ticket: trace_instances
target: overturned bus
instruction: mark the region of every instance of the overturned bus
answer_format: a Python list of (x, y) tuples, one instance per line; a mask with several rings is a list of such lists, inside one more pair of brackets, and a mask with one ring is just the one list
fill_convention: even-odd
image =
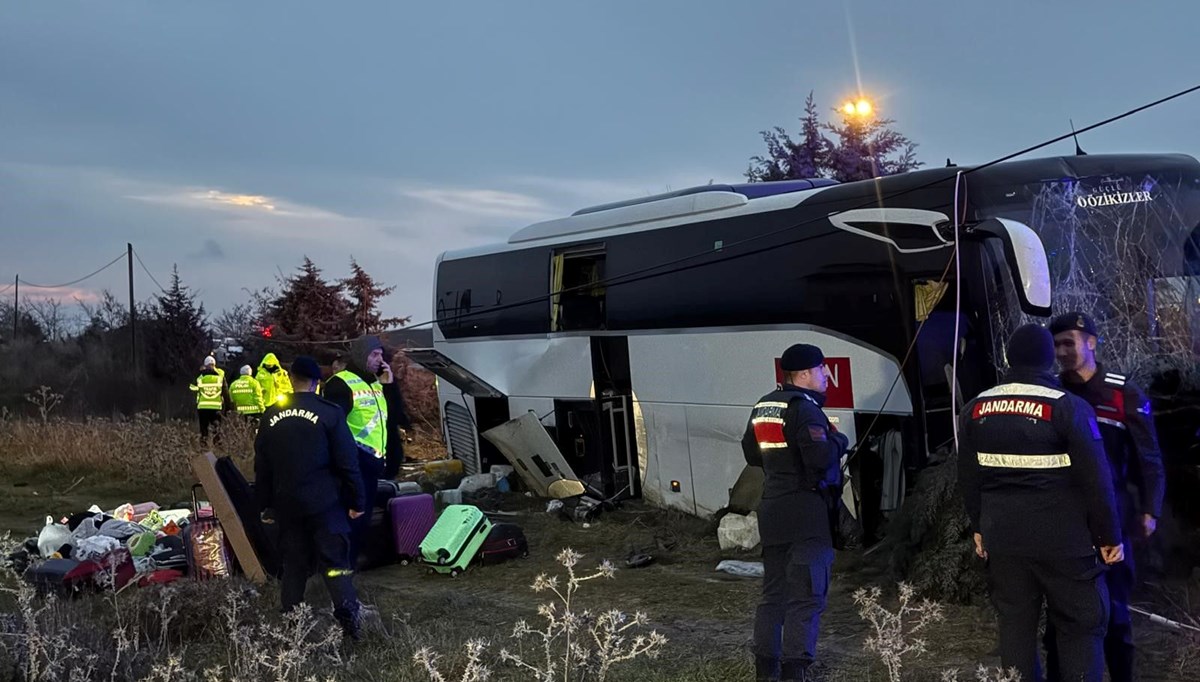
[(1194, 276), (1200, 267), (1200, 163), (1184, 155), (1088, 155), (925, 170), (854, 183), (811, 180), (705, 186), (594, 207), (519, 230), (504, 243), (443, 253), (436, 267), (434, 347), (410, 354), (438, 375), (446, 443), (469, 473), (505, 461), (481, 433), (531, 411), (536, 414), (575, 473), (607, 496), (642, 496), (652, 503), (706, 517), (725, 506), (744, 465), (739, 443), (752, 404), (779, 380), (779, 353), (791, 343), (806, 342), (823, 347), (831, 377), (826, 412), (857, 448), (861, 499), (868, 515), (897, 509), (916, 470), (952, 441), (955, 407), (996, 382), (1004, 366), (1003, 339), (1020, 323), (1070, 309), (1092, 310), (1105, 331), (1101, 351), (1106, 362), (1144, 379), (1167, 371), (1194, 381), (1200, 326), (1200, 289)]

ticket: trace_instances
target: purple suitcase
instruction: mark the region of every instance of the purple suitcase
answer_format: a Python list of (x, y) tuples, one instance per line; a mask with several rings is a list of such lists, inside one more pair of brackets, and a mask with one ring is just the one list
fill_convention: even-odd
[(388, 512), (391, 518), (395, 548), (402, 565), (406, 565), (420, 555), (419, 546), (435, 523), (434, 502), (433, 496), (428, 494), (403, 495), (388, 501)]

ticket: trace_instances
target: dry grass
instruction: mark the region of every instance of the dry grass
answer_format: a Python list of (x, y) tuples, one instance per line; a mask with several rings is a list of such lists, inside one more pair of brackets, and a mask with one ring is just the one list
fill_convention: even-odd
[[(416, 566), (391, 566), (361, 574), (355, 579), (365, 600), (383, 613), (383, 628), (352, 648), (328, 649), (313, 649), (302, 678), (379, 681), (430, 679), (412, 664), (412, 653), (425, 646), (444, 654), (443, 665), (460, 670), (468, 658), (462, 643), (479, 638), (498, 644), (519, 620), (536, 621), (538, 601), (528, 590), (539, 574), (556, 570), (554, 555), (563, 547), (578, 547), (592, 560), (610, 559), (619, 570), (617, 579), (590, 581), (585, 592), (589, 609), (643, 613), (670, 642), (657, 661), (637, 661), (608, 678), (640, 682), (741, 680), (751, 678), (748, 642), (761, 583), (714, 572), (720, 558), (755, 558), (721, 553), (712, 523), (631, 503), (585, 527), (546, 513), (543, 500), (508, 494), (501, 504), (530, 539), (531, 558), (489, 567), (474, 567), (459, 579), (429, 575)], [(237, 580), (199, 584), (186, 581), (172, 588), (127, 589), (114, 600), (94, 597), (56, 604), (36, 618), (46, 642), (69, 631), (80, 661), (97, 655), (91, 679), (202, 680), (203, 670), (223, 665), (224, 680), (258, 669), (257, 679), (276, 679), (278, 675), (247, 660), (230, 660), (233, 642), (246, 651), (270, 649), (275, 666), (301, 655), (283, 647), (278, 632), (297, 631), (277, 616), (277, 587), (250, 593)], [(46, 423), (0, 419), (0, 530), (33, 533), (44, 515), (150, 500), (169, 506), (185, 499), (192, 480), (186, 461), (200, 446), (194, 425), (141, 418), (125, 421), (59, 421), (50, 416)], [(888, 669), (864, 644), (878, 633), (858, 615), (851, 596), (858, 588), (893, 584), (883, 558), (842, 555), (835, 566), (828, 609), (822, 621), (819, 679), (830, 681), (889, 680)], [(944, 605), (945, 622), (930, 622), (920, 631), (927, 651), (904, 659), (903, 680), (939, 680), (947, 669), (966, 671), (960, 678), (972, 679), (979, 664), (996, 667), (994, 620), (989, 607)], [(1196, 679), (1197, 642), (1140, 620), (1136, 627), (1143, 679), (1173, 680)], [(143, 654), (122, 653), (121, 676), (110, 677), (118, 613)], [(310, 642), (314, 647), (331, 621), (323, 588), (314, 580), (308, 598), (319, 608)], [(0, 598), (0, 632), (9, 633), (23, 621), (16, 597)], [(227, 449), (245, 463), (247, 434), (230, 431), (222, 436)], [(219, 615), (231, 594), (241, 596), (237, 628)], [(440, 453), (437, 442), (417, 433), (409, 454)], [(625, 568), (624, 560), (635, 551), (654, 555), (654, 564), (637, 570)], [(1181, 592), (1177, 610), (1156, 610), (1181, 621), (1185, 612), (1199, 613)], [(528, 680), (520, 671), (498, 665), (491, 680)]]

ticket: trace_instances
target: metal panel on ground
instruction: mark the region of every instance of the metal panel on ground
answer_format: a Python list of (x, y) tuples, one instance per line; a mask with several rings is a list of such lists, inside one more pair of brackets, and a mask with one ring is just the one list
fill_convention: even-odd
[(524, 481), (541, 497), (550, 497), (550, 486), (558, 480), (579, 480), (535, 414), (528, 412), (519, 417), (487, 431), (482, 434), (500, 450)]

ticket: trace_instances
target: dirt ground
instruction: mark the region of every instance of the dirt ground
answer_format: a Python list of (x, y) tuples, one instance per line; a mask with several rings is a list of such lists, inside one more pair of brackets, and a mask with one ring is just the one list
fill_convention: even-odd
[[(461, 644), (472, 638), (488, 639), (494, 651), (515, 645), (508, 636), (516, 620), (537, 621), (536, 607), (546, 599), (529, 588), (538, 573), (561, 574), (553, 557), (566, 546), (584, 553), (583, 568), (609, 558), (620, 569), (614, 579), (589, 581), (580, 592), (580, 604), (595, 610), (645, 611), (651, 626), (670, 638), (659, 660), (639, 661), (617, 670), (610, 680), (752, 680), (748, 644), (760, 580), (733, 577), (713, 570), (721, 558), (755, 559), (751, 556), (721, 553), (712, 523), (630, 502), (585, 527), (545, 512), (545, 502), (515, 493), (502, 498), (503, 519), (523, 526), (530, 543), (530, 558), (489, 567), (474, 567), (458, 578), (430, 574), (421, 566), (387, 566), (358, 574), (357, 583), (365, 602), (378, 606), (386, 632), (377, 632), (358, 650), (346, 680), (426, 680), (409, 662), (412, 647), (430, 646), (454, 661), (461, 657)], [(123, 502), (153, 499), (163, 505), (189, 500), (188, 484), (165, 485), (152, 494), (122, 481), (20, 474), (0, 472), (0, 529), (23, 537), (37, 530), (48, 513), (56, 516), (97, 504), (106, 509)], [(895, 604), (895, 582), (884, 569), (882, 551), (869, 556), (844, 555), (838, 561), (818, 651), (824, 680), (887, 680), (887, 674), (863, 645), (870, 632), (856, 611), (850, 595), (859, 587), (877, 585), (884, 589), (887, 606)], [(977, 664), (996, 665), (994, 620), (987, 606), (945, 606), (946, 620), (928, 631), (929, 652), (906, 663), (904, 680), (939, 680), (944, 670), (955, 668), (966, 672), (960, 679), (973, 679)], [(1142, 619), (1137, 622), (1143, 680), (1195, 680), (1178, 671), (1178, 657), (1195, 643)], [(625, 559), (634, 552), (649, 553), (655, 562), (643, 568), (625, 568)], [(309, 597), (315, 604), (326, 605), (322, 587), (313, 581)], [(526, 679), (498, 665), (496, 679)], [(1188, 594), (1172, 587), (1178, 601)]]

